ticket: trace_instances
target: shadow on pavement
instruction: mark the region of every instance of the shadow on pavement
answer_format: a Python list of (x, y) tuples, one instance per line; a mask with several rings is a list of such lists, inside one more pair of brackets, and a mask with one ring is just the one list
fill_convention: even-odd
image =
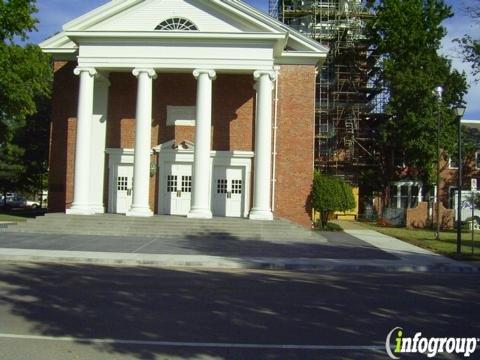
[(0, 248), (36, 249), (43, 250), (88, 251), (126, 253), (193, 255), (204, 255), (230, 257), (268, 257), (301, 258), (352, 259), (366, 259), (399, 260), (395, 256), (370, 245), (347, 234), (321, 234), (329, 240), (325, 243), (298, 241), (285, 241), (275, 242), (257, 239), (242, 239), (229, 232), (202, 231), (204, 232), (193, 232), (181, 238), (121, 237), (90, 235), (62, 235), (40, 234), (14, 233), (6, 232), (1, 234), (0, 243)]
[[(478, 304), (480, 300), (478, 276), (415, 274), (329, 274), (270, 272), (227, 272), (172, 270), (147, 268), (124, 268), (56, 265), (25, 265), (5, 267), (0, 274), (0, 303), (8, 308), (9, 315), (27, 322), (33, 333), (48, 336), (69, 336), (77, 338), (99, 338), (153, 341), (277, 344), (362, 345), (383, 345), (387, 333), (396, 326), (402, 326), (408, 335), (421, 330), (426, 336), (477, 336), (480, 329)], [(385, 354), (364, 351), (361, 356), (351, 357), (353, 353), (289, 350), (251, 350), (147, 346), (91, 343), (91, 346), (113, 355), (124, 354), (147, 360), (159, 358), (198, 358), (205, 356), (221, 359), (243, 358), (248, 359), (299, 359), (314, 358), (347, 359), (358, 358), (385, 359)], [(0, 332), (7, 333), (15, 330), (5, 319), (0, 324)]]

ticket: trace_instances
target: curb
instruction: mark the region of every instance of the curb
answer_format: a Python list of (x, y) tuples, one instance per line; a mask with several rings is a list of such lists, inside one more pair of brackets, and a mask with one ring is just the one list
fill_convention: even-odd
[(229, 269), (317, 271), (324, 272), (375, 272), (424, 273), (429, 272), (452, 273), (480, 273), (480, 267), (462, 264), (436, 263), (425, 265), (412, 264), (401, 260), (369, 260), (286, 258), (226, 257), (199, 255), (164, 255), (93, 252), (57, 251), (21, 249), (0, 249), (0, 261), (9, 262), (49, 263), (74, 264), (82, 264), (116, 266), (141, 266), (166, 268), (173, 267)]

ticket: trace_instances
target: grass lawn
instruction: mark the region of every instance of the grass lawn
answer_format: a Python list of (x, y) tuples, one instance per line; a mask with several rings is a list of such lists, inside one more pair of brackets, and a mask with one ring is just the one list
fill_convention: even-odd
[(27, 218), (23, 216), (13, 215), (8, 214), (0, 213), (0, 221), (6, 221), (17, 222), (26, 221), (27, 219)]
[(452, 230), (441, 232), (439, 241), (434, 239), (434, 231), (430, 229), (411, 229), (390, 227), (386, 227), (374, 224), (364, 224), (368, 227), (383, 234), (391, 236), (415, 245), (432, 251), (449, 257), (462, 260), (473, 260), (480, 261), (480, 231), (475, 231), (474, 240), (474, 253), (472, 256), (472, 248), (471, 231), (464, 230), (462, 233), (462, 250), (461, 257), (457, 258), (456, 253), (456, 230)]
[(37, 216), (43, 215), (45, 213), (45, 209), (14, 209), (10, 211), (1, 211), (0, 209), (0, 221), (5, 221), (18, 222), (25, 221), (29, 218), (33, 218)]

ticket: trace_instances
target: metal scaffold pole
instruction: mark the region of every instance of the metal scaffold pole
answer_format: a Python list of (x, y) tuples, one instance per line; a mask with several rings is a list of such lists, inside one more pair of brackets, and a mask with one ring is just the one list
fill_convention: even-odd
[(366, 20), (373, 15), (367, 10), (364, 0), (269, 0), (270, 15), (274, 16), (296, 30), (331, 48), (326, 60), (318, 73), (316, 91), (316, 142), (315, 151), (316, 167), (335, 174), (340, 175), (354, 184), (358, 182), (359, 168), (374, 166), (377, 162), (373, 155), (376, 151), (371, 151), (374, 145), (371, 128), (378, 109), (383, 108), (380, 96), (376, 97), (377, 103), (372, 102), (371, 86), (368, 79), (368, 50), (364, 33)]

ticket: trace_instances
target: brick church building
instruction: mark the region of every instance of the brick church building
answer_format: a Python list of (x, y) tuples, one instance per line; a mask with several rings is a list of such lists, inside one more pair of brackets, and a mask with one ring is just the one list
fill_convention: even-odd
[(108, 212), (142, 217), (165, 214), (207, 219), (213, 216), (243, 217), (255, 220), (270, 220), (278, 216), (306, 226), (311, 224), (309, 201), (313, 171), (315, 82), (316, 70), (326, 56), (326, 48), (238, 0), (114, 0), (64, 25), (61, 32), (40, 44), (44, 52), (51, 54), (54, 61), (54, 86), (50, 152), (49, 211), (85, 215)]

